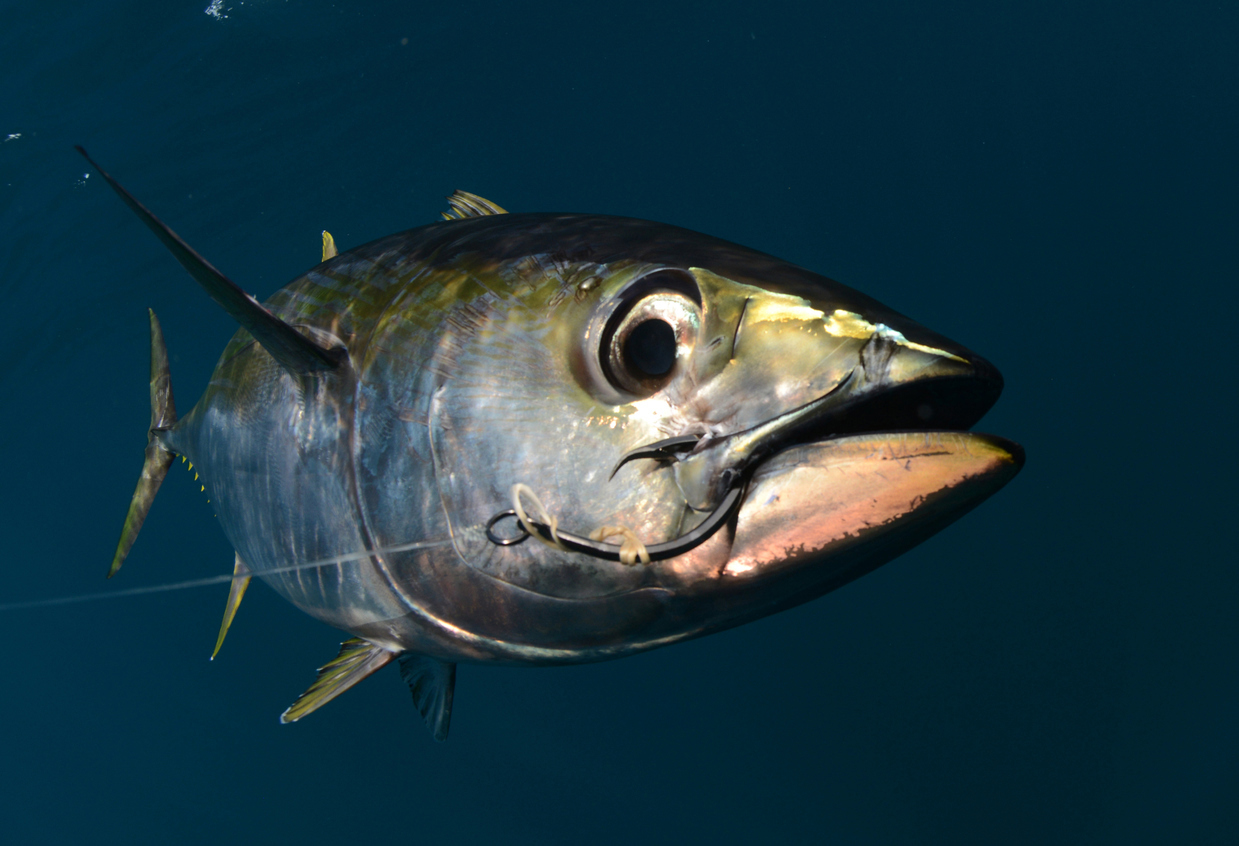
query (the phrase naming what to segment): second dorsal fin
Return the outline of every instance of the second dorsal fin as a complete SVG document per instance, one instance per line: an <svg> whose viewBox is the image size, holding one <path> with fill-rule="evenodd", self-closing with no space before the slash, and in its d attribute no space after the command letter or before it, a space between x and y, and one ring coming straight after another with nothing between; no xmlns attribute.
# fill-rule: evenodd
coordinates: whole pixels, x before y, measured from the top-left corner
<svg viewBox="0 0 1239 846"><path fill-rule="evenodd" d="M148 210L106 172L93 161L81 146L76 146L78 151L167 247L181 264L218 305L224 308L268 353L288 371L299 373L332 370L339 366L347 355L342 348L325 349L298 332L294 328L277 317L215 268Z"/></svg>
<svg viewBox="0 0 1239 846"><path fill-rule="evenodd" d="M494 215L507 214L506 210L492 202L474 194L456 189L447 199L450 207L449 211L441 213L445 220L453 220Z"/></svg>

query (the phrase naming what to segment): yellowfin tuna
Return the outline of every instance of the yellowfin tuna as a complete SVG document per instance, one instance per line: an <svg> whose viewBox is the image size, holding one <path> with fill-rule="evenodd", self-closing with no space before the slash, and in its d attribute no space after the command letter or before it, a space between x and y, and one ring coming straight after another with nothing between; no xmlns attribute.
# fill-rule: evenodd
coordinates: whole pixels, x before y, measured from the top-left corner
<svg viewBox="0 0 1239 846"><path fill-rule="evenodd" d="M201 399L183 418L175 412L163 336L152 312L150 445L111 570L119 570L175 455L195 467L237 556L236 574L216 652L252 574L308 613L353 635L283 719L294 721L394 660L435 738L447 737L457 663L562 664L615 658L717 631L805 602L864 574L934 534L1003 486L1023 465L1023 451L1008 440L967 432L998 399L1002 377L986 360L845 286L759 252L668 225L599 215L513 214L473 194L454 193L444 220L342 252L324 231L321 263L261 304L219 273L97 166L99 172L215 300L240 323Z"/></svg>

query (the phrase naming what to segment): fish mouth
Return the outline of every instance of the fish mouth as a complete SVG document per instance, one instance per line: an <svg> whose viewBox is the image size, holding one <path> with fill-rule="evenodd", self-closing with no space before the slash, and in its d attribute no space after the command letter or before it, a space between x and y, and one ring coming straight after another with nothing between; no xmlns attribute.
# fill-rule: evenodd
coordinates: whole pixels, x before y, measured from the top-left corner
<svg viewBox="0 0 1239 846"><path fill-rule="evenodd" d="M970 429L981 420L998 399L1003 388L1003 379L997 369L986 360L973 356L970 362L973 373L933 377L901 384L844 398L838 403L825 408L806 428L811 441L813 434L831 436L876 431L919 431L930 430L963 431ZM788 436L795 437L796 429L789 429Z"/></svg>
<svg viewBox="0 0 1239 846"><path fill-rule="evenodd" d="M1000 372L984 358L970 354L967 359L959 358L946 371L892 383L873 380L860 365L822 396L748 429L715 437L704 437L675 467L676 479L689 507L696 511L710 511L732 487L743 483L757 467L782 451L806 444L828 445L832 441L850 436L926 432L965 432L980 421L1000 396L1004 384ZM1022 450L1012 444L1019 461L1022 465Z"/></svg>
<svg viewBox="0 0 1239 846"><path fill-rule="evenodd" d="M989 362L971 354L949 373L867 388L863 373L854 373L825 396L730 439L686 459L680 487L713 495L720 489L728 460L742 468L743 497L734 516L728 559L719 574L719 589L746 586L741 596L758 596L762 615L814 598L864 574L917 545L971 510L1014 478L1025 462L1021 446L996 436L968 431L994 404L1002 390L1002 377ZM752 586L759 583L769 587L752 595Z"/></svg>

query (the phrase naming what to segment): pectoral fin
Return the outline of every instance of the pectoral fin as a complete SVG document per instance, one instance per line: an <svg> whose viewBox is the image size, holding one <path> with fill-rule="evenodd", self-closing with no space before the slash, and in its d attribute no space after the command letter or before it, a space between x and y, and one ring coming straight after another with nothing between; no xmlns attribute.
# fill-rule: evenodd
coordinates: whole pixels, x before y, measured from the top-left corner
<svg viewBox="0 0 1239 846"><path fill-rule="evenodd" d="M250 570L238 553L235 557L234 572L223 618L211 660L215 658L219 651L250 581L251 577Z"/></svg>
<svg viewBox="0 0 1239 846"><path fill-rule="evenodd" d="M359 638L352 638L342 643L337 657L319 669L317 680L279 717L282 724L296 721L325 704L386 665L394 658L395 654Z"/></svg>
<svg viewBox="0 0 1239 846"><path fill-rule="evenodd" d="M415 705L437 741L445 741L449 732L456 671L456 664L442 661L425 655L409 652L399 656L401 675L410 688Z"/></svg>

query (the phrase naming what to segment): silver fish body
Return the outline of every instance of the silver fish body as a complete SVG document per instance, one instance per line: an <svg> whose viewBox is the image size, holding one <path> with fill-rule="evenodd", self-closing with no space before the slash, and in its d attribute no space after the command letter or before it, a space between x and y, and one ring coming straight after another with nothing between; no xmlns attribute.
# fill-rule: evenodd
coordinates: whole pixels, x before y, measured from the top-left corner
<svg viewBox="0 0 1239 846"><path fill-rule="evenodd" d="M1003 380L986 360L846 286L759 252L669 225L597 215L511 214L473 194L453 194L451 219L382 239L338 255L324 232L324 261L261 305L207 263L102 170L98 171L215 300L244 326L228 344L200 401L177 419L161 329L152 312L151 442L111 571L119 569L175 456L194 467L238 558L217 651L251 575L257 575L303 611L354 636L282 719L295 721L395 659L436 739L447 737L457 662L552 664L606 660L727 628L810 600L878 567L948 525L1004 485L1023 465L1021 447L1003 439L968 432L998 398Z"/></svg>
<svg viewBox="0 0 1239 846"><path fill-rule="evenodd" d="M595 216L502 215L436 224L384 239L330 260L288 286L267 303L273 314L319 340L347 348L349 365L325 376L288 373L242 330L225 351L205 397L168 435L169 445L201 469L226 534L251 569L306 612L395 652L411 650L450 660L538 663L591 661L623 655L727 627L810 598L878 565L921 538L922 514L905 529L879 523L882 542L853 542L849 551L774 557L741 572L729 561L752 544L748 524L776 525L750 493L735 529L676 559L631 567L532 542L504 547L487 541L484 524L510 502L513 484L529 483L563 526L629 525L646 544L670 539L699 517L681 483L685 462L630 464L608 480L608 471L625 451L668 437L700 434L716 443L693 458L721 456L728 439L814 401L853 374L846 397L865 419L849 426L845 415L815 424L818 436L869 427L864 402L897 387L927 385L885 425L900 429L928 420L963 429L981 415L1001 390L996 371L980 358L837 283L736 245L659 224ZM673 374L654 385L616 385L601 347L609 321L661 293L685 320ZM796 460L817 469L821 491L802 482L795 494L822 498L839 452L872 451L877 467L931 463L944 442L987 452L981 495L1018 466L1003 444L971 435L917 432L798 447ZM289 570L295 564L418 543L427 545L319 567ZM756 465L768 479L787 458Z"/></svg>

